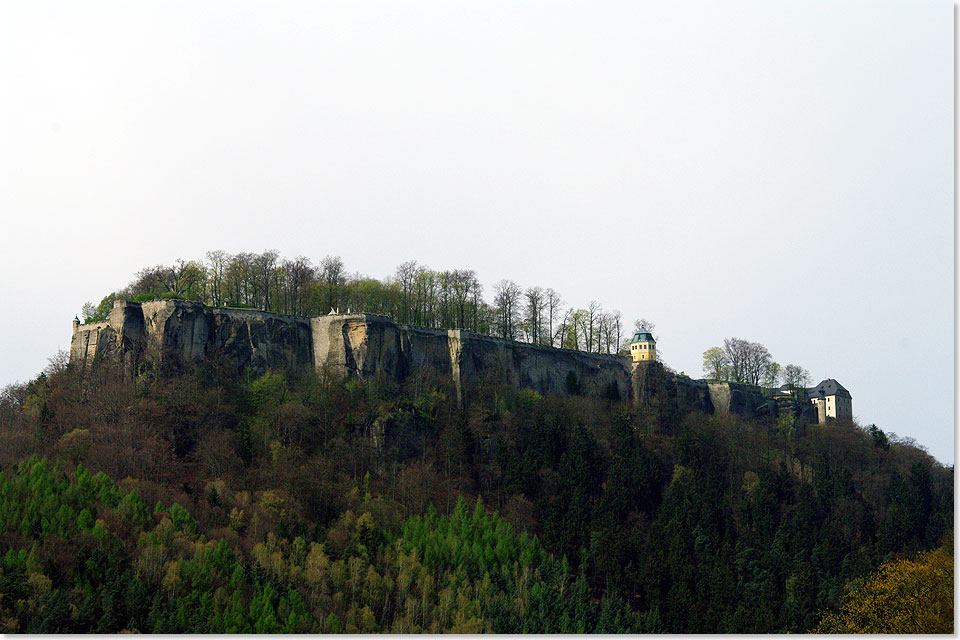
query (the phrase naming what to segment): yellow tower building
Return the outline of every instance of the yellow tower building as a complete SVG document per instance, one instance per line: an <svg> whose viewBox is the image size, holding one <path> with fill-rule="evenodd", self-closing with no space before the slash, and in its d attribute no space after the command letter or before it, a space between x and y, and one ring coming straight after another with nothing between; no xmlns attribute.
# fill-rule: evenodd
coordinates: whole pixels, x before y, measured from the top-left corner
<svg viewBox="0 0 960 640"><path fill-rule="evenodd" d="M651 333L645 330L641 330L634 334L630 347L631 356L634 362L652 360L656 360L656 343Z"/></svg>

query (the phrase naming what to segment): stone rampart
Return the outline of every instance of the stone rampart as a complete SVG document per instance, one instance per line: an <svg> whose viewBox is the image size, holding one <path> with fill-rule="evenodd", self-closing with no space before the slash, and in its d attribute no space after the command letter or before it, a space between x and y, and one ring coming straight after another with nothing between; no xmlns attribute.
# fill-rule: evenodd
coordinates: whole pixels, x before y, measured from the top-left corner
<svg viewBox="0 0 960 640"><path fill-rule="evenodd" d="M777 406L775 401L764 396L759 386L732 382L711 382L707 384L711 401L717 413L732 414L751 417L768 416L777 416Z"/></svg>
<svg viewBox="0 0 960 640"><path fill-rule="evenodd" d="M312 317L314 363L318 366L328 366L363 378L382 374L399 380L418 374L450 376L461 400L467 387L485 376L504 380L515 387L562 395L575 391L595 395L625 398L630 394L630 376L629 359L619 356L588 353L515 342L460 330L435 329L397 324L384 316L367 315Z"/></svg>
<svg viewBox="0 0 960 640"><path fill-rule="evenodd" d="M149 360L165 366L181 367L221 354L235 361L239 368L298 368L312 366L311 344L312 340L310 322L304 318L240 309L211 308L196 302L177 300L162 300L140 303L116 301L107 322L80 325L74 332L71 342L70 360L86 367L101 361L122 367L126 376L134 376Z"/></svg>
<svg viewBox="0 0 960 640"><path fill-rule="evenodd" d="M622 398L630 396L630 360L621 356L596 354L515 342L464 331L399 325L387 317L370 314L337 315L308 318L250 310L208 307L195 301L162 300L139 303L120 300L115 303L108 321L81 325L75 329L71 343L71 360L87 367L99 361L122 366L129 377L136 374L149 361L180 368L219 354L232 358L240 369L325 367L362 378L385 376L399 380L421 373L451 377L461 398L464 386L484 376L499 376L513 386L562 395L573 392Z"/></svg>
<svg viewBox="0 0 960 640"><path fill-rule="evenodd" d="M732 413L744 416L776 414L776 404L762 397L756 387L726 383L709 383L673 374L656 361L636 363L624 356L599 354L521 343L464 331L400 325L388 317L370 314L332 315L309 318L242 309L212 308L193 301L161 300L139 303L117 300L107 321L81 325L74 330L69 359L85 367L101 361L120 368L131 378L152 363L176 370L211 357L224 356L241 370L284 369L294 371L312 367L364 378L382 376L397 380L424 374L451 378L461 401L470 395L475 385L488 380L561 396L573 393L633 401L681 413L692 411Z"/></svg>

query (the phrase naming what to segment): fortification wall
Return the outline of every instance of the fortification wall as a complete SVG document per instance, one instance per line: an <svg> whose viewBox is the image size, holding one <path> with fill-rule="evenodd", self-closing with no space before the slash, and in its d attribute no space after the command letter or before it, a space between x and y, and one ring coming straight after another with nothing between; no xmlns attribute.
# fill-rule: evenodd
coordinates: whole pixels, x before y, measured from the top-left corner
<svg viewBox="0 0 960 640"><path fill-rule="evenodd" d="M85 324L75 328L71 341L70 356L71 362L77 362L84 366L91 366L96 362L107 362L128 372L133 370L143 349L144 331L143 317L138 304L118 300L109 314L108 320L101 322Z"/></svg>
<svg viewBox="0 0 960 640"><path fill-rule="evenodd" d="M573 390L588 394L628 397L630 390L629 359L618 356L600 355L514 342L459 330L450 330L398 325L388 318L366 314L353 316L327 316L312 319L314 360L317 366L326 366L364 378L380 375L401 379L420 374L450 376L461 399L481 379L498 378L517 388L528 388L543 393L566 395Z"/></svg>
<svg viewBox="0 0 960 640"><path fill-rule="evenodd" d="M716 413L728 413L748 417L777 416L777 405L775 401L762 395L760 387L753 385L730 382L712 382L707 384L711 401Z"/></svg>
<svg viewBox="0 0 960 640"><path fill-rule="evenodd" d="M657 361L640 361L633 364L632 379L632 398L642 405L656 407L658 411L679 414L695 411L706 413L713 413L714 409L712 398L705 381L692 379L674 374L666 370L662 363Z"/></svg>
<svg viewBox="0 0 960 640"><path fill-rule="evenodd" d="M196 302L177 300L162 300L140 303L117 300L107 322L80 325L74 332L71 341L71 361L87 367L98 361L121 367L127 376L135 375L149 360L165 366L181 367L221 354L235 362L239 368L303 368L313 365L311 328L308 319L249 310L210 308Z"/></svg>
<svg viewBox="0 0 960 640"><path fill-rule="evenodd" d="M110 327L108 320L100 322L83 324L76 328L71 339L70 352L70 361L84 365L94 360L99 352L106 348L108 343L113 339L112 331L108 334L106 330Z"/></svg>
<svg viewBox="0 0 960 640"><path fill-rule="evenodd" d="M732 413L744 416L776 414L777 404L762 397L756 387L731 383L709 383L671 374L657 361L634 363L628 357L598 354L520 343L463 331L399 325L388 317L370 314L324 316L309 318L240 309L211 308L194 301L163 300L140 303L117 300L107 321L75 327L70 352L71 361L87 367L98 361L121 367L126 375L134 376L152 362L177 369L215 356L225 356L240 369L265 370L269 368L301 371L312 366L363 378L383 376L398 380L422 374L450 377L461 401L479 384L489 380L561 396L572 393L626 399L677 413L693 411Z"/></svg>
<svg viewBox="0 0 960 640"><path fill-rule="evenodd" d="M630 359L618 356L595 354L513 342L463 331L399 325L387 317L370 314L339 315L308 318L239 309L211 308L193 301L163 300L139 303L117 300L108 321L82 325L75 330L71 342L71 361L87 366L99 361L122 366L128 375L135 375L149 361L179 368L219 354L232 358L241 369L325 367L362 378L385 376L401 380L413 375L426 374L452 377L461 399L465 389L482 378L495 377L516 387L563 395L573 392L622 398L630 397Z"/></svg>
<svg viewBox="0 0 960 640"><path fill-rule="evenodd" d="M596 354L515 342L461 331L459 362L460 378L466 381L485 375L504 375L513 386L535 390L540 393L567 395L572 392L623 399L630 397L631 362L629 358L615 355Z"/></svg>
<svg viewBox="0 0 960 640"><path fill-rule="evenodd" d="M776 401L764 397L759 386L729 382L708 382L704 380L695 380L668 372L659 361L635 363L632 378L634 400L642 404L681 413L696 411L706 413L729 414L747 417L778 416L778 409Z"/></svg>

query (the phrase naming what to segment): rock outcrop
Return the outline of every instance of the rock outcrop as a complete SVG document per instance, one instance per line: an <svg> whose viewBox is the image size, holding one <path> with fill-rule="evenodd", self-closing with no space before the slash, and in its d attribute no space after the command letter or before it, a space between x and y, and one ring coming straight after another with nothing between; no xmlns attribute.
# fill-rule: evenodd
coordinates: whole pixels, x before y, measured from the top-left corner
<svg viewBox="0 0 960 640"><path fill-rule="evenodd" d="M418 374L450 376L461 400L476 381L493 377L519 388L533 389L541 393L603 395L620 399L628 397L630 390L630 360L620 356L589 353L514 342L459 330L443 330L398 325L386 317L367 314L352 316L327 316L312 319L314 364L319 367L326 366L345 371L362 378L383 375L399 380Z"/></svg>
<svg viewBox="0 0 960 640"><path fill-rule="evenodd" d="M641 361L634 364L632 379L633 398L642 404L654 404L661 407L676 407L684 411L699 411L705 413L714 413L714 406L706 382L702 380L695 380L671 373L659 361Z"/></svg>
<svg viewBox="0 0 960 640"><path fill-rule="evenodd" d="M599 354L515 342L460 330L446 330L400 325L388 317L370 314L336 315L307 318L250 310L207 307L201 303L181 300L162 300L140 303L117 300L107 321L75 326L70 348L70 361L85 367L103 363L119 368L130 378L152 365L176 371L208 358L223 357L242 370L286 369L292 372L312 367L363 378L384 377L400 381L416 375L442 376L453 381L460 402L479 384L490 382L559 395L580 394L618 399L628 399L675 414L692 411L730 413L745 416L777 415L777 404L761 396L757 387L727 383L711 383L673 374L657 361L633 363L629 357Z"/></svg>
<svg viewBox="0 0 960 640"><path fill-rule="evenodd" d="M712 382L707 384L711 401L717 413L726 413L750 417L777 416L777 406L775 401L762 395L760 387L753 385L729 382Z"/></svg>
<svg viewBox="0 0 960 640"><path fill-rule="evenodd" d="M177 300L160 300L141 303L122 301L116 302L107 321L76 327L71 341L70 360L87 367L98 361L121 367L127 377L135 375L151 362L164 367L180 368L220 354L227 357L241 369L249 367L259 370L270 368L298 369L312 365L311 346L313 340L308 319L250 310L211 308L196 302Z"/></svg>

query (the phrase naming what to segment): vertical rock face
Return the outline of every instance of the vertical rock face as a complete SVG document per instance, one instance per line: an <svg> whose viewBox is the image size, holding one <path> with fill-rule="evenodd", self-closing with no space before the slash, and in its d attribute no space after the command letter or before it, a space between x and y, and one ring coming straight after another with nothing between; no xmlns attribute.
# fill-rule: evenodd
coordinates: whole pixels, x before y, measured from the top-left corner
<svg viewBox="0 0 960 640"><path fill-rule="evenodd" d="M512 342L459 330L442 330L411 326L399 326L383 316L359 315L312 318L314 360L318 366L329 366L360 377L383 375L400 380L410 376L427 374L452 378L460 400L480 378L495 378L518 388L529 388L539 392L567 395L572 392L621 398L628 397L630 390L629 360L619 356L592 354Z"/></svg>
<svg viewBox="0 0 960 640"><path fill-rule="evenodd" d="M404 378L413 375L432 375L460 377L459 364L452 359L450 331L411 326L398 327L400 338L400 354L401 358L400 377Z"/></svg>
<svg viewBox="0 0 960 640"><path fill-rule="evenodd" d="M238 309L213 309L196 302L176 300L163 300L141 303L117 301L107 322L82 325L74 332L71 342L71 361L87 366L102 362L121 367L128 377L136 374L149 361L176 368L186 366L217 355L223 355L233 360L240 369L251 367L258 371L273 368L303 368L313 366L311 326L306 319Z"/></svg>
<svg viewBox="0 0 960 640"><path fill-rule="evenodd" d="M644 405L677 409L682 412L697 411L705 413L730 414L747 417L777 416L778 412L776 401L763 396L758 386L728 382L708 383L702 380L695 380L668 372L660 362L636 362L632 379L634 400Z"/></svg>
<svg viewBox="0 0 960 640"><path fill-rule="evenodd" d="M640 404L681 412L698 411L711 414L714 410L713 398L705 382L701 380L693 380L684 376L679 376L669 372L660 361L640 361L634 363L632 379L633 399Z"/></svg>
<svg viewBox="0 0 960 640"><path fill-rule="evenodd" d="M678 402L681 407L687 407L693 411L699 411L705 413L714 413L714 408L707 384L704 380L694 380L685 376L675 376L675 381L677 389Z"/></svg>
<svg viewBox="0 0 960 640"><path fill-rule="evenodd" d="M630 359L621 356L589 353L521 343L461 332L459 377L464 381L485 375L502 375L512 386L560 395L576 393L622 399L630 395Z"/></svg>
<svg viewBox="0 0 960 640"><path fill-rule="evenodd" d="M777 406L775 401L762 395L759 387L753 385L729 382L708 384L710 398L716 413L728 413L748 417L777 415Z"/></svg>
<svg viewBox="0 0 960 640"><path fill-rule="evenodd" d="M312 356L314 365L319 368L327 367L363 378L380 375L396 378L402 377L402 363L400 357L400 343L399 328L387 318L370 314L360 314L347 316L321 316L310 319L312 335Z"/></svg>
<svg viewBox="0 0 960 640"><path fill-rule="evenodd" d="M77 362L84 366L91 366L95 363L104 362L121 368L125 374L132 374L143 351L145 331L143 315L139 304L117 300L106 321L82 325L75 329L71 340L70 357L71 362Z"/></svg>
<svg viewBox="0 0 960 640"><path fill-rule="evenodd" d="M210 336L212 324L201 304L189 302L172 303L174 301L151 301L140 305L146 337L146 347L149 351L158 355L161 361L173 361L184 364L200 361L207 356L208 348L211 344Z"/></svg>
<svg viewBox="0 0 960 640"><path fill-rule="evenodd" d="M806 397L799 398L787 397L778 397L776 400L777 416L789 416L793 418L793 427L798 430L807 424L817 424L819 421L819 415L818 408L808 401Z"/></svg>
<svg viewBox="0 0 960 640"><path fill-rule="evenodd" d="M146 347L149 352L157 355L162 363L177 366L185 366L216 355L222 355L233 360L241 370L248 367L260 372L269 368L293 370L312 366L312 337L309 322L303 318L249 310L210 308L196 302L166 300L142 303L142 309L147 338Z"/></svg>
<svg viewBox="0 0 960 640"><path fill-rule="evenodd" d="M212 357L225 357L239 368L260 372L270 368L294 371L315 367L364 378L382 376L397 380L419 375L433 375L452 379L460 402L481 382L490 381L557 395L580 394L618 399L632 398L636 402L674 413L692 411L733 413L744 416L776 414L777 404L761 396L757 387L729 383L709 384L670 373L657 361L633 363L630 358L524 344L458 330L443 330L398 325L387 317L369 314L323 316L310 318L289 316L251 310L211 308L194 301L163 300L141 303L117 301L107 321L76 326L71 343L70 360L85 367L101 362L120 368L129 378L153 363L179 369Z"/></svg>

